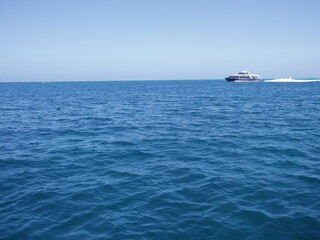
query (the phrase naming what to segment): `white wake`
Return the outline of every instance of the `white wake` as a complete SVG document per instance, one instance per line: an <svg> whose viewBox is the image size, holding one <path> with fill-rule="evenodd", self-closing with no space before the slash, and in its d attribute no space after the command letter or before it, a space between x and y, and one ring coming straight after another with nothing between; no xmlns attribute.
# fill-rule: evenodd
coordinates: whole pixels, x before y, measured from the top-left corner
<svg viewBox="0 0 320 240"><path fill-rule="evenodd" d="M268 80L264 80L264 82L320 82L320 79L306 80L299 79L287 78L280 78L278 79Z"/></svg>

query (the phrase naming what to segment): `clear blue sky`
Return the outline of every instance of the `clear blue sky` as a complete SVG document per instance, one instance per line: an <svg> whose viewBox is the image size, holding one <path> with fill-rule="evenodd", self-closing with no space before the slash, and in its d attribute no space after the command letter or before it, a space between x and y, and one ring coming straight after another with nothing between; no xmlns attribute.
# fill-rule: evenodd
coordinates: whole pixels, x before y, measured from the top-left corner
<svg viewBox="0 0 320 240"><path fill-rule="evenodd" d="M0 0L0 81L90 80L161 79L203 79L222 78L227 75L246 69L266 77L281 77L289 75L295 77L320 77L320 0L314 0L105 0Z"/></svg>

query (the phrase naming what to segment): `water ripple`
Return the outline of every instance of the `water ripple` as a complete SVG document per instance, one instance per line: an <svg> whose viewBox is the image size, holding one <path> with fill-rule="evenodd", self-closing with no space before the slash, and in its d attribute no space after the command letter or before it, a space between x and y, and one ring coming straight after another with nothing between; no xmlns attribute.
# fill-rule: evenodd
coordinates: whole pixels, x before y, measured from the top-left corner
<svg viewBox="0 0 320 240"><path fill-rule="evenodd" d="M46 85L38 83L0 84L2 92L0 96L0 202L0 239L253 239L320 239L320 205L318 199L320 195L320 116L320 85L316 82L296 83L256 83L229 84L223 81L192 81L144 82L129 82L51 83Z"/></svg>

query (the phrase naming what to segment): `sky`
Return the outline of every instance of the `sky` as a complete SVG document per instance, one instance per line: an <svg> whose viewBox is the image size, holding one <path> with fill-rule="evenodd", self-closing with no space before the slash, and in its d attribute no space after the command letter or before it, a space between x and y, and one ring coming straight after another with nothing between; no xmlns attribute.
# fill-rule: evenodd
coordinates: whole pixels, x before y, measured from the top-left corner
<svg viewBox="0 0 320 240"><path fill-rule="evenodd" d="M266 78L287 77L320 77L320 0L314 0L106 0L0 0L0 81L72 81L137 80L200 79L222 79L226 76L242 70L249 70Z"/></svg>

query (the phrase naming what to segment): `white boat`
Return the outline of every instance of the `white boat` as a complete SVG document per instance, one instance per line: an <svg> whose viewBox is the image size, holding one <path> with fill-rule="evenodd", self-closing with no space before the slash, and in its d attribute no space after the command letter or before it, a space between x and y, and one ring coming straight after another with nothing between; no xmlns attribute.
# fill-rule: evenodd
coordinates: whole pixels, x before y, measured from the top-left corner
<svg viewBox="0 0 320 240"><path fill-rule="evenodd" d="M225 78L228 82L243 81L260 81L261 79L261 77L260 76L256 74L252 74L248 71L242 71L237 74L234 74L229 76Z"/></svg>

